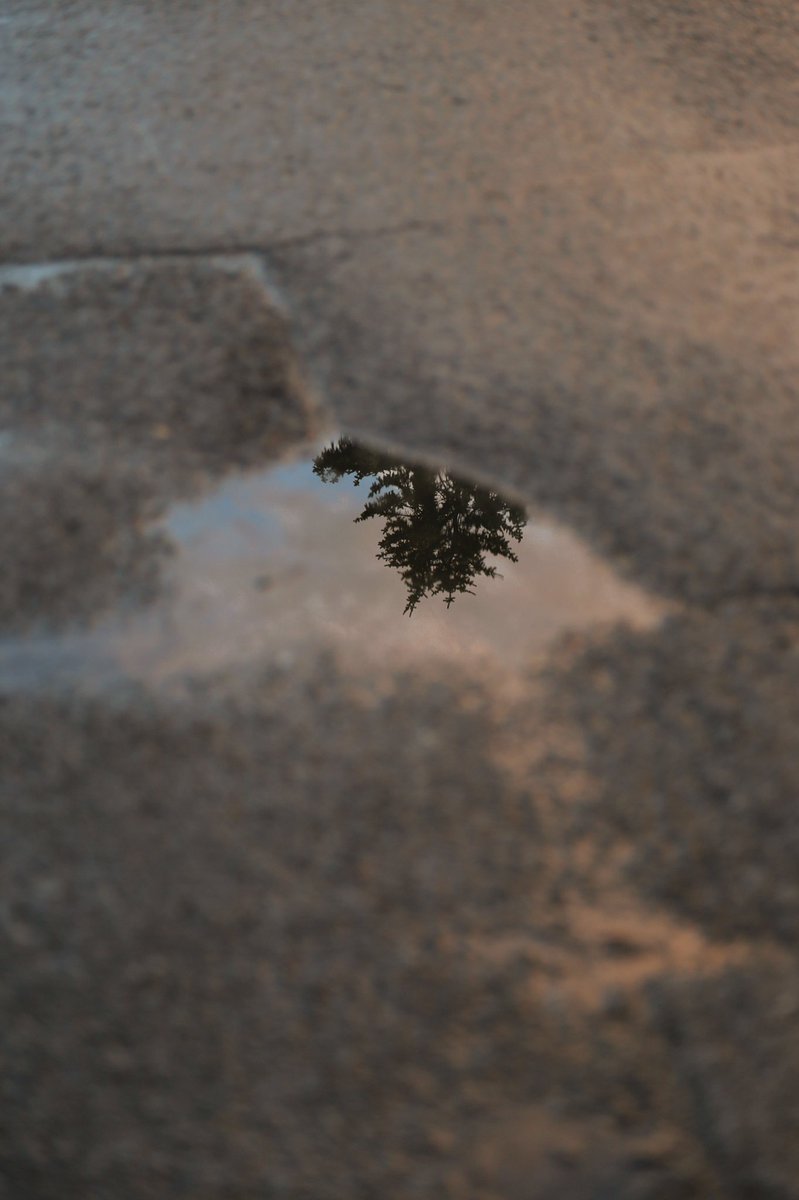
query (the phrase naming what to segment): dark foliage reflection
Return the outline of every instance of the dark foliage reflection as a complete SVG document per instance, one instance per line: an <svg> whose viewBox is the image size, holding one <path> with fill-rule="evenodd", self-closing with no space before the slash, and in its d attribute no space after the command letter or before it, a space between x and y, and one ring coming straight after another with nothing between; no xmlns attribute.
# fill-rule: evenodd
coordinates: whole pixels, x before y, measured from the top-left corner
<svg viewBox="0 0 799 1200"><path fill-rule="evenodd" d="M334 483L349 475L357 487L365 480L372 480L364 508L356 522L376 517L384 518L378 558L399 571L407 590L406 612L411 614L425 596L441 595L448 608L458 593L474 594L472 585L479 576L497 577L497 567L487 561L487 555L517 561L511 542L521 542L526 516L522 507L510 504L496 493L454 477L447 472L407 463L344 438L319 453L314 463L314 473L325 482Z"/></svg>

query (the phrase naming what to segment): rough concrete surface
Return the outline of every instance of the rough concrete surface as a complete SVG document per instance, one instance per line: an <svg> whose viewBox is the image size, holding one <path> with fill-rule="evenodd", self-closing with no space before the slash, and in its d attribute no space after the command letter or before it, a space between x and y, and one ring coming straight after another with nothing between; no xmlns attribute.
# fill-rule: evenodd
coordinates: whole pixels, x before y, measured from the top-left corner
<svg viewBox="0 0 799 1200"><path fill-rule="evenodd" d="M347 1200L428 1196L475 1200L786 1200L799 1198L799 1024L796 663L799 644L799 8L787 1L340 0L336 5L284 0L0 0L0 492L4 507L0 593L0 934L0 1197L4 1200ZM514 672L430 660L411 671L305 647L293 657L151 682L73 672L47 687L14 673L34 643L157 603L172 547L157 522L175 501L201 495L232 472L259 468L323 430L341 426L432 462L439 457L585 534L622 574L669 599L673 613L654 629L580 630Z"/></svg>

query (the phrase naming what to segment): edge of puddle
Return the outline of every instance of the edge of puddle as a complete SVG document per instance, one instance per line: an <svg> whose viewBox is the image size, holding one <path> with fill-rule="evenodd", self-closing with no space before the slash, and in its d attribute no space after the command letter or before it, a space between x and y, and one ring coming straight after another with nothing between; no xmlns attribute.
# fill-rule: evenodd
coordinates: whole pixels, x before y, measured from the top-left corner
<svg viewBox="0 0 799 1200"><path fill-rule="evenodd" d="M212 675L263 661L291 669L297 655L335 650L369 670L389 664L402 667L437 658L493 665L516 674L565 634L616 625L620 620L639 629L653 628L678 607L625 579L618 570L566 525L529 506L519 492L454 465L443 468L437 455L405 451L384 439L348 433L346 438L416 469L449 474L476 490L485 489L526 510L526 520L517 563L502 564L502 579L480 579L474 596L458 596L449 609L436 597L427 597L409 619L401 610L401 582L367 548L379 538L374 522L354 522L354 505L341 503L336 484L317 482L309 489L314 457L343 435L331 429L324 436L297 444L261 469L230 473L197 498L174 502L150 528L171 538L176 550L165 569L163 595L150 606L128 614L110 613L85 630L68 629L0 640L0 690L87 685L102 687L124 679L157 686L183 675ZM307 484L294 480L295 550L284 537L274 581L258 558L269 559L269 523L291 524L291 503L276 504L280 473L296 472L307 467ZM539 636L524 634L525 611L532 611L540 627ZM551 582L553 572L568 593L566 604ZM569 583L569 571L574 577L592 575L593 585ZM495 636L480 629L480 622L495 624ZM369 485L361 487L358 500L364 499ZM305 516L296 496L304 496Z"/></svg>

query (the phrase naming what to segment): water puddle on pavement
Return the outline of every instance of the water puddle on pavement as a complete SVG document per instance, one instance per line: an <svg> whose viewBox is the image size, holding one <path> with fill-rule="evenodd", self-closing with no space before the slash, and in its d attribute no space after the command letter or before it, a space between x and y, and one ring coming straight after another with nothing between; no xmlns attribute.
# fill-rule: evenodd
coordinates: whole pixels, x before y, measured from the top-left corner
<svg viewBox="0 0 799 1200"><path fill-rule="evenodd" d="M200 673L270 660L288 667L302 654L330 648L349 660L389 662L396 668L437 657L465 662L488 657L505 669L525 666L561 632L619 621L646 628L661 620L666 606L622 579L575 535L548 521L528 516L520 505L445 470L420 465L343 437L330 439L307 456L228 480L203 499L174 505L159 524L176 549L165 570L165 595L154 607L124 622L106 621L89 633L27 640L0 657L0 680L11 672L39 674L43 665L71 677L90 665L153 681L185 672Z"/></svg>

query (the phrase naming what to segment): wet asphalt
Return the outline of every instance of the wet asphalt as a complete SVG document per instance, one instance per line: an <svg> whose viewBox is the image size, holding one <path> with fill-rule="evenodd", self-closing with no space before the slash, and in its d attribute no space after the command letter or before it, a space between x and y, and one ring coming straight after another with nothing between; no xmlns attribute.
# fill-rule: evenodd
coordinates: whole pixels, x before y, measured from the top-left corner
<svg viewBox="0 0 799 1200"><path fill-rule="evenodd" d="M797 10L781 0L724 10L699 2L623 4L346 3L187 5L0 0L4 187L0 207L1 654L154 610L166 600L175 548L160 523L170 509L339 428L457 471L567 525L668 611L653 627L580 627L511 672L476 661L373 661L316 644L155 681L77 669L46 685L0 669L0 818L2 822L0 1192L4 1200L330 1200L439 1196L462 1200L789 1200L799 1194L799 875L797 871L799 564L797 553Z"/></svg>

